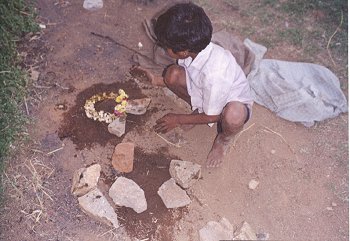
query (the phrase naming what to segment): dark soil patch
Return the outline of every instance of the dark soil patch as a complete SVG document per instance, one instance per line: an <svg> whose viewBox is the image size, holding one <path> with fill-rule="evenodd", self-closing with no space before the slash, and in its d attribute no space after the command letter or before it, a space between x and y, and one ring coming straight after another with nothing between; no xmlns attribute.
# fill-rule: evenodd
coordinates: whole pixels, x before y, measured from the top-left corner
<svg viewBox="0 0 350 241"><path fill-rule="evenodd" d="M163 202L157 193L158 190L161 185L170 178L169 170L170 160L179 158L169 155L167 149L161 149L156 153L145 153L136 147L135 152L134 171L124 176L133 180L144 190L148 206L147 210L139 214L130 208L121 207L117 212L120 219L120 223L124 225L129 235L139 239L150 238L150 241L157 237L157 240L172 240L172 232L174 224L180 219L188 208L181 208L174 210L166 208Z"/></svg>
<svg viewBox="0 0 350 241"><path fill-rule="evenodd" d="M86 148L91 148L94 143L97 143L104 147L109 142L116 146L123 139L109 133L107 128L108 124L101 122L95 121L86 117L84 109L85 101L94 95L105 92L108 93L112 92L117 93L119 89L124 89L129 96L130 99L136 99L145 97L141 92L141 91L135 83L128 81L130 82L107 84L96 84L86 89L78 94L76 100L76 104L64 115L64 119L58 133L60 139L70 138L79 150ZM143 126L150 113L141 116L129 115L127 117L126 133L138 126ZM111 100L106 100L95 104L95 110L101 110L112 113L115 105L115 102Z"/></svg>

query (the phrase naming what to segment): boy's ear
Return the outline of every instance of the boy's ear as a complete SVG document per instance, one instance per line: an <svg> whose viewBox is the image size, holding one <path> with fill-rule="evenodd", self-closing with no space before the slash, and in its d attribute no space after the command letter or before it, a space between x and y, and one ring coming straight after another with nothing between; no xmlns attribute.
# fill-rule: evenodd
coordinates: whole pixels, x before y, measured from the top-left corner
<svg viewBox="0 0 350 241"><path fill-rule="evenodd" d="M183 50L185 51L179 51L178 53L180 56L185 58L189 56L189 51L187 50Z"/></svg>

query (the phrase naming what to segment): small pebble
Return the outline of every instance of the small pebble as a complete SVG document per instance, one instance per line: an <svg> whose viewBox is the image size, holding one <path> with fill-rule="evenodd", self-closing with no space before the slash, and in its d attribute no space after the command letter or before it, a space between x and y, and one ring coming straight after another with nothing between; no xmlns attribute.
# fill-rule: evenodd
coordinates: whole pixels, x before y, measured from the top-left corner
<svg viewBox="0 0 350 241"><path fill-rule="evenodd" d="M271 154L275 154L276 152L276 150L272 149L271 152Z"/></svg>
<svg viewBox="0 0 350 241"><path fill-rule="evenodd" d="M140 41L138 44L138 48L140 49L144 46L143 45Z"/></svg>
<svg viewBox="0 0 350 241"><path fill-rule="evenodd" d="M253 179L249 182L248 186L249 184L249 189L253 190L256 189L259 184L259 182Z"/></svg>
<svg viewBox="0 0 350 241"><path fill-rule="evenodd" d="M334 209L331 207L327 207L326 210L331 211Z"/></svg>
<svg viewBox="0 0 350 241"><path fill-rule="evenodd" d="M333 202L330 204L334 207L336 207L338 205L334 202Z"/></svg>

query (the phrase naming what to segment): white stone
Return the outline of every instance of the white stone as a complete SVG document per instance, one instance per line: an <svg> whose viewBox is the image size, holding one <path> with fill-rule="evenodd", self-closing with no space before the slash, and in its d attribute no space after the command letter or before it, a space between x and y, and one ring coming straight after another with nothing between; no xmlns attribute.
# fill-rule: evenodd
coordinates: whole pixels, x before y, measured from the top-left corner
<svg viewBox="0 0 350 241"><path fill-rule="evenodd" d="M257 237L255 233L251 227L248 223L244 221L236 231L235 231L233 240L257 240Z"/></svg>
<svg viewBox="0 0 350 241"><path fill-rule="evenodd" d="M231 223L225 218L222 218L219 222L211 221L206 224L203 228L199 230L200 241L208 241L227 240L232 240L233 238L233 227Z"/></svg>
<svg viewBox="0 0 350 241"><path fill-rule="evenodd" d="M191 201L186 192L178 186L173 178L172 178L165 182L164 182L158 190L158 194L161 198L167 208L176 208L185 206L191 203Z"/></svg>
<svg viewBox="0 0 350 241"><path fill-rule="evenodd" d="M249 185L249 189L253 190L256 189L259 184L260 183L256 180L253 179L249 182L248 187Z"/></svg>
<svg viewBox="0 0 350 241"><path fill-rule="evenodd" d="M96 187L100 176L101 166L98 164L94 164L89 167L85 168L81 168L75 172L73 178L71 191L73 195L77 196L81 196L84 195Z"/></svg>
<svg viewBox="0 0 350 241"><path fill-rule="evenodd" d="M116 180L113 184L109 190L109 195L113 200L116 205L120 206L124 206L132 208L135 212L140 213L141 213L147 209L147 204L144 192L134 181L124 177L120 177L116 179Z"/></svg>
<svg viewBox="0 0 350 241"><path fill-rule="evenodd" d="M108 125L108 130L110 133L115 135L119 137L123 136L125 133L126 119L125 117L122 117L115 119L113 122Z"/></svg>
<svg viewBox="0 0 350 241"><path fill-rule="evenodd" d="M112 225L113 227L118 228L119 227L119 223L117 218L117 214L114 211L113 207L109 204L107 200L102 193L98 188L95 189L90 191L90 192L83 196L78 198L78 201L80 206L87 214L108 225Z"/></svg>
<svg viewBox="0 0 350 241"><path fill-rule="evenodd" d="M83 4L83 7L88 10L94 10L101 9L103 6L103 1L101 0L85 0Z"/></svg>
<svg viewBox="0 0 350 241"><path fill-rule="evenodd" d="M130 114L138 115L142 115L146 113L148 107L151 101L151 99L149 98L142 98L144 99L140 99L128 100L126 108L126 112Z"/></svg>
<svg viewBox="0 0 350 241"><path fill-rule="evenodd" d="M188 188L200 178L201 170L201 166L198 164L192 162L179 160L172 160L170 164L169 171L171 176L176 182L179 185L183 188Z"/></svg>

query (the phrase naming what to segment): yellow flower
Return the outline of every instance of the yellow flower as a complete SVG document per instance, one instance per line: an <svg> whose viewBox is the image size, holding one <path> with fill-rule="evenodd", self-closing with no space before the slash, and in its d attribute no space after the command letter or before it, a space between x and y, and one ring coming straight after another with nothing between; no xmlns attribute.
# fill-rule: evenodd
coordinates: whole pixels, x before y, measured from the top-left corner
<svg viewBox="0 0 350 241"><path fill-rule="evenodd" d="M118 104L119 103L123 101L123 97L119 95L115 100Z"/></svg>

